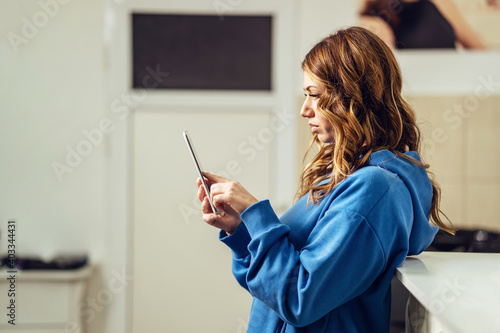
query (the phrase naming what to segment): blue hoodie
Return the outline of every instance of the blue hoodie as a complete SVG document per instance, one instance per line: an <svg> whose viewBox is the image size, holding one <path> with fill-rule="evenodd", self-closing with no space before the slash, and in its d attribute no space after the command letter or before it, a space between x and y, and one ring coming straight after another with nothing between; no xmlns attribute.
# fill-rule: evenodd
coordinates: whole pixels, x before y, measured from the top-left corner
<svg viewBox="0 0 500 333"><path fill-rule="evenodd" d="M247 332L263 333L290 332L389 332L390 308L390 283L396 269L408 255L418 254L430 244L438 229L429 225L429 214L432 196L432 186L424 169L384 149L372 154L367 164L342 181L317 205L307 202L307 194L279 219L266 199L251 206L241 214L242 223L234 233L228 236L222 230L220 239L231 248L233 256L233 273L240 285L249 291L254 298ZM415 152L409 152L409 156L420 159Z"/></svg>

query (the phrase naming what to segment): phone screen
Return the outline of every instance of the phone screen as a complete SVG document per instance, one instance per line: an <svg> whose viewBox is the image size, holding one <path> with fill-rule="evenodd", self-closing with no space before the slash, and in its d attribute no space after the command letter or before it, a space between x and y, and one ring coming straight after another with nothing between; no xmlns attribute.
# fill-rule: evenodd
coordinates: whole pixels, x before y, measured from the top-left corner
<svg viewBox="0 0 500 333"><path fill-rule="evenodd" d="M183 132L183 135L193 160L198 173L201 179L204 188L207 195L208 200L213 211L215 215L218 215L218 211L215 207L211 199L210 194L210 190L207 183L206 183L200 163L196 153L191 139L187 130Z"/></svg>

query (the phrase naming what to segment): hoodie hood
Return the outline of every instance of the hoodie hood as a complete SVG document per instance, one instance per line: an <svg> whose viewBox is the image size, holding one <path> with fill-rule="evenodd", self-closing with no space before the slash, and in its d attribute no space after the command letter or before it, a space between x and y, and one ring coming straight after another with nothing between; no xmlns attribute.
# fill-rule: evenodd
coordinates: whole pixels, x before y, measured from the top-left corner
<svg viewBox="0 0 500 333"><path fill-rule="evenodd" d="M375 166L385 169L399 176L408 189L411 196L414 214L414 218L410 233L408 255L415 255L420 253L428 247L433 240L438 228L429 224L429 215L432 199L432 185L425 169L387 150L383 150L371 154L371 155L366 165ZM421 161L419 155L413 151L404 154L416 160Z"/></svg>

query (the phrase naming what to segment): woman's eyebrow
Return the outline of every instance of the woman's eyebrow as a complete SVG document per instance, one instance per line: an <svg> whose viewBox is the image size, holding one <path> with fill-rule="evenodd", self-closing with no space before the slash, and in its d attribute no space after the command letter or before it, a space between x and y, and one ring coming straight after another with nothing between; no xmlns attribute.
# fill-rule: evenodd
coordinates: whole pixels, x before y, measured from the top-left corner
<svg viewBox="0 0 500 333"><path fill-rule="evenodd" d="M310 85L302 89L305 91L310 91L311 89L309 88L317 88L317 87L313 85Z"/></svg>

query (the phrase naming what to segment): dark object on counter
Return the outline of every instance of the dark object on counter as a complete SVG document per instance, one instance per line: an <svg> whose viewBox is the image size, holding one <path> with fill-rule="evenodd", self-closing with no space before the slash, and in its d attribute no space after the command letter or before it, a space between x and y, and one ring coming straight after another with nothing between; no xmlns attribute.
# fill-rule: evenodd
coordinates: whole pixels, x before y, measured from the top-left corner
<svg viewBox="0 0 500 333"><path fill-rule="evenodd" d="M88 257L85 255L60 255L55 257L49 261L45 261L39 258L33 257L16 257L14 267L11 267L11 260L7 257L1 257L1 266L10 269L33 270L68 270L77 269L87 265L88 261Z"/></svg>
<svg viewBox="0 0 500 333"><path fill-rule="evenodd" d="M461 229L457 231L455 236L449 234L441 230L436 235L433 242L431 244L426 250L431 251L459 252L471 252L494 253L500 253L500 234L492 231L475 229Z"/></svg>

